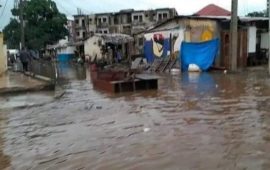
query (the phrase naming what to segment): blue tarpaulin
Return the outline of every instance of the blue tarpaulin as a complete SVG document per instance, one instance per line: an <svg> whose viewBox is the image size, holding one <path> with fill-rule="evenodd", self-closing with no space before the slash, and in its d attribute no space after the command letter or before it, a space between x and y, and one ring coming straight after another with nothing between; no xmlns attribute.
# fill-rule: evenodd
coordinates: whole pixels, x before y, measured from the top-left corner
<svg viewBox="0 0 270 170"><path fill-rule="evenodd" d="M204 71L208 70L212 65L214 62L215 58L217 55L219 47L219 41L218 39L214 39L209 41L197 43L183 42L182 41L181 48L181 52L179 57L181 57L181 63L182 69L183 71L187 71L190 64L195 64L200 67L201 70Z"/></svg>

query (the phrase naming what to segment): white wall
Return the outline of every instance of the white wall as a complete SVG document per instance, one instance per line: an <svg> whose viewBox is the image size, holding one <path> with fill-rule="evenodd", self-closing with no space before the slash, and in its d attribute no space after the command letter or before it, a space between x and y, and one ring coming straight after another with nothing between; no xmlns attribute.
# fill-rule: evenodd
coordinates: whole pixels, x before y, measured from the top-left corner
<svg viewBox="0 0 270 170"><path fill-rule="evenodd" d="M3 43L3 35L4 34L0 33L0 75L6 71L7 69L7 52L6 47Z"/></svg>
<svg viewBox="0 0 270 170"><path fill-rule="evenodd" d="M97 59L101 59L102 58L101 53L101 49L99 45L99 42L100 40L102 44L102 42L101 38L97 36L94 36L85 41L84 46L85 55L87 55L91 57L91 61L92 60L97 56Z"/></svg>
<svg viewBox="0 0 270 170"><path fill-rule="evenodd" d="M71 46L67 45L68 43L69 42L67 37L64 39L59 40L58 44L56 45L58 46L57 49L57 54L74 54L75 50L76 50L75 46Z"/></svg>
<svg viewBox="0 0 270 170"><path fill-rule="evenodd" d="M74 54L76 48L73 46L68 46L66 47L62 47L57 49L57 54Z"/></svg>
<svg viewBox="0 0 270 170"><path fill-rule="evenodd" d="M248 28L248 53L255 53L256 51L257 34L257 28L254 26L252 26Z"/></svg>

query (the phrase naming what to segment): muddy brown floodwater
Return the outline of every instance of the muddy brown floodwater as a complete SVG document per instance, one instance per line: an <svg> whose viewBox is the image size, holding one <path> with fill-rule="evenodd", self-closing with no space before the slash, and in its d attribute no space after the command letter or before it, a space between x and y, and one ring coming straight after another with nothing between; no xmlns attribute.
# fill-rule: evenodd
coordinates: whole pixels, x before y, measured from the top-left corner
<svg viewBox="0 0 270 170"><path fill-rule="evenodd" d="M112 95L93 90L90 80L70 80L64 86L66 93L62 98L41 106L22 109L2 110L0 120L0 146L0 168L27 170L35 170L46 169L50 170L63 169L82 170L86 169L105 170L118 170L122 169L137 170L215 170L219 169L226 170L270 170L270 80L265 72L245 72L243 73L226 75L221 73L184 74L176 76L166 75L161 75L159 91L150 91Z"/></svg>

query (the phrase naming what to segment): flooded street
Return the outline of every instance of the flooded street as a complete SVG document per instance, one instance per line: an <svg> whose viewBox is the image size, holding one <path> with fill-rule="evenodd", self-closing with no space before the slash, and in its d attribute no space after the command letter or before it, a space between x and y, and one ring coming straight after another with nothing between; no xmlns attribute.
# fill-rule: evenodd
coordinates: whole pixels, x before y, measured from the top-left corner
<svg viewBox="0 0 270 170"><path fill-rule="evenodd" d="M107 170L118 170L122 169L137 170L154 170L158 169L171 170L209 170L213 169L228 170L270 170L270 80L266 72L247 72L236 74L211 73L191 74L185 73L173 76L169 74L161 75L158 91L146 91L134 93L126 93L115 95L94 90L89 77L89 73L83 69L68 69L64 67L60 76L66 74L68 78L64 81L63 86L65 93L62 97L48 102L45 96L46 102L42 105L16 109L0 109L0 169L38 170L43 169L63 169L82 170L86 169Z"/></svg>

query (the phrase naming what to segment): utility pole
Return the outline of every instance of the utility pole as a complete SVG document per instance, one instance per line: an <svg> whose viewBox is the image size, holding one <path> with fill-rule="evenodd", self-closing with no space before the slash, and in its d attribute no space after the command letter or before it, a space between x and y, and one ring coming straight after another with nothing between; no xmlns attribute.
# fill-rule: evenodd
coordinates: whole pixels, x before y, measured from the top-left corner
<svg viewBox="0 0 270 170"><path fill-rule="evenodd" d="M269 36L268 41L268 71L270 75L270 1L268 0L267 1L267 3L268 7L267 5L268 11L267 9L268 13L269 23L268 36Z"/></svg>
<svg viewBox="0 0 270 170"><path fill-rule="evenodd" d="M24 5L24 1L22 0L20 0L19 5L19 14L20 24L21 42L21 48L22 50L25 46L25 35L24 24L23 11Z"/></svg>
<svg viewBox="0 0 270 170"><path fill-rule="evenodd" d="M231 18L230 32L231 38L230 48L231 64L231 70L233 71L237 71L237 61L238 43L238 0L232 0L231 13L232 11Z"/></svg>

